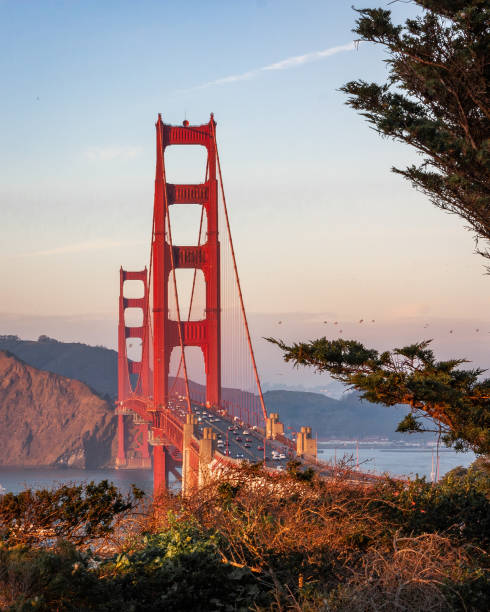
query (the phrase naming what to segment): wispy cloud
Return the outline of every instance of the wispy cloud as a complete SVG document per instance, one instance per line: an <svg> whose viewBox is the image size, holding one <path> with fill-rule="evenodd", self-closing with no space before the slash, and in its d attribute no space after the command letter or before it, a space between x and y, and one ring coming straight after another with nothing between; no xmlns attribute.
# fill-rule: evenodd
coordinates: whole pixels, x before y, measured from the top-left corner
<svg viewBox="0 0 490 612"><path fill-rule="evenodd" d="M98 241L74 243L44 250L41 250L24 253L19 255L21 257L25 257L59 255L77 253L123 247L141 246L146 243L142 241L118 241L98 240Z"/></svg>
<svg viewBox="0 0 490 612"><path fill-rule="evenodd" d="M255 69L246 72L228 76L211 81L186 89L178 90L178 93L198 90L217 85L221 85L240 81L249 80L267 72L285 70L308 63L314 62L339 53L355 49L355 43L351 42L344 45L336 46L302 55L290 57L272 64Z"/></svg>
<svg viewBox="0 0 490 612"><path fill-rule="evenodd" d="M90 147L84 151L84 155L88 160L103 161L108 161L116 159L133 159L142 154L142 147L136 146L115 146L113 147Z"/></svg>

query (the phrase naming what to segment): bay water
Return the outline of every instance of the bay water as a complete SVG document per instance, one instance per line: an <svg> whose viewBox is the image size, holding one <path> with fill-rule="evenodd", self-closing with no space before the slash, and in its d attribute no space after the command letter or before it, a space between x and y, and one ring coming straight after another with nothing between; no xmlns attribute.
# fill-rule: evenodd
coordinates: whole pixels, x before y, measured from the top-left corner
<svg viewBox="0 0 490 612"><path fill-rule="evenodd" d="M27 488L39 489L52 487L64 483L98 482L105 480L112 482L124 493L129 492L133 483L148 494L153 492L152 470L127 470L105 469L96 470L0 467L0 492L10 492L17 493ZM395 445L375 446L358 445L359 464L362 471L379 474L388 473L393 476L407 476L413 478L417 475L426 476L429 481L435 460L435 450L430 447L400 447ZM318 456L320 460L336 462L350 458L353 465L357 463L357 448L354 442L336 444L320 444ZM457 466L467 467L475 460L474 453L457 453L451 449L441 448L439 452L440 477ZM170 486L179 486L173 480Z"/></svg>
<svg viewBox="0 0 490 612"><path fill-rule="evenodd" d="M427 480L431 480L431 473L436 472L437 456L436 448L429 446L413 447L387 444L374 446L361 444L357 447L355 442L341 442L337 444L319 444L318 453L318 458L324 461L337 462L347 461L351 465L355 467L358 461L362 471L380 475L386 473L392 476L402 476L412 478L425 476ZM449 471L459 466L467 468L476 458L474 452L458 452L442 446L439 450L439 478L443 476Z"/></svg>

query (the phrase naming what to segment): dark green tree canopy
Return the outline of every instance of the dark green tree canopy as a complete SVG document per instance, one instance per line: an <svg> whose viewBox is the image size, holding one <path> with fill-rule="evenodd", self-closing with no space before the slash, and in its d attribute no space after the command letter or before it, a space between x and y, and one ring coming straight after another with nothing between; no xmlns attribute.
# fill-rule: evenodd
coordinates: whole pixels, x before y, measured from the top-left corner
<svg viewBox="0 0 490 612"><path fill-rule="evenodd" d="M411 410L399 425L398 432L432 431L441 432L446 443L462 450L472 449L479 454L490 454L490 379L478 380L484 370L458 368L467 360L459 359L438 362L429 348L430 340L382 353L365 347L357 341L340 339L330 340L323 338L304 343L296 343L290 346L279 340L266 338L284 351L284 360L295 365L313 366L319 372L328 372L336 379L361 392L361 396L368 401L392 406L398 404L408 404Z"/></svg>
<svg viewBox="0 0 490 612"><path fill-rule="evenodd" d="M463 218L478 240L484 240L477 252L489 259L490 221L490 111L488 95L490 44L490 3L486 0L412 0L423 9L422 16L407 20L403 26L393 24L390 11L383 9L361 9L354 31L360 40L382 45L388 54L389 77L385 84L369 83L362 80L351 81L341 88L348 96L347 104L360 112L379 134L412 145L424 158L420 165L391 169L406 178L438 207Z"/></svg>

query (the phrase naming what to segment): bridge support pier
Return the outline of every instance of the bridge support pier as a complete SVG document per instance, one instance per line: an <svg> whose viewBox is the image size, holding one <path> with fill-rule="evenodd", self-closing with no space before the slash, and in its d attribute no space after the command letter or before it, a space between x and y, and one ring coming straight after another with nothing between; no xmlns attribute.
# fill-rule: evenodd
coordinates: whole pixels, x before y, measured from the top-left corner
<svg viewBox="0 0 490 612"><path fill-rule="evenodd" d="M279 415L276 413L270 413L266 421L266 439L275 439L276 435L284 435L284 426L279 420Z"/></svg>
<svg viewBox="0 0 490 612"><path fill-rule="evenodd" d="M154 478L153 493L154 497L166 490L167 486L167 478L166 451L163 445L153 446L153 474Z"/></svg>
<svg viewBox="0 0 490 612"><path fill-rule="evenodd" d="M312 438L312 431L311 427L301 427L301 431L297 433L297 456L312 459L317 459L317 443L316 439Z"/></svg>
<svg viewBox="0 0 490 612"><path fill-rule="evenodd" d="M183 426L183 439L182 462L182 496L190 496L197 486L197 482L196 475L192 468L192 464L191 455L193 451L192 446L192 439L196 432L197 418L194 414L187 414L186 418L186 422Z"/></svg>
<svg viewBox="0 0 490 612"><path fill-rule="evenodd" d="M126 464L126 459L124 439L125 435L124 422L124 417L122 414L118 414L118 424L117 428L118 438L118 449L116 461L116 467L124 467Z"/></svg>
<svg viewBox="0 0 490 612"><path fill-rule="evenodd" d="M205 486L209 479L209 465L213 459L216 448L216 435L211 427L205 427L203 430L203 436L199 443L199 487Z"/></svg>

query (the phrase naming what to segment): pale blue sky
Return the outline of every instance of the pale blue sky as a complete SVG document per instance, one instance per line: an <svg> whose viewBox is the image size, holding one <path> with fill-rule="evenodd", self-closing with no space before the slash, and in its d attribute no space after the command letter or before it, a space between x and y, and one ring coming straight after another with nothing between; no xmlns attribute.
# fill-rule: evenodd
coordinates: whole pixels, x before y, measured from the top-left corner
<svg viewBox="0 0 490 612"><path fill-rule="evenodd" d="M116 315L119 266L139 269L147 263L151 227L154 169L154 122L159 111L169 123L180 123L185 114L192 124L208 121L210 111L215 112L226 189L247 307L253 313L300 313L289 337L325 332L301 324L305 313L327 313L340 320L377 319L390 343L406 321L445 320L450 328L457 321L477 321L485 328L480 335L470 334L462 348L489 365L489 278L483 275L483 261L473 254L473 240L459 219L444 215L388 168L410 163L416 158L408 148L380 138L347 106L337 88L352 78L382 80L386 73L382 52L368 45L319 57L315 53L350 44L355 16L350 1L281 0L209 2L0 0L0 111L1 301L0 332L35 333L35 328L11 322L40 316L101 317L111 322ZM74 323L69 333L60 323L60 334L66 339L88 340L88 335ZM389 6L399 20L414 10L413 6L398 2ZM107 325L103 343L115 344L112 322ZM181 176L187 167L178 155L172 170ZM387 2L364 2L360 6L387 6ZM265 331L257 323L257 337Z"/></svg>

